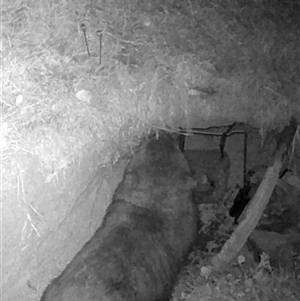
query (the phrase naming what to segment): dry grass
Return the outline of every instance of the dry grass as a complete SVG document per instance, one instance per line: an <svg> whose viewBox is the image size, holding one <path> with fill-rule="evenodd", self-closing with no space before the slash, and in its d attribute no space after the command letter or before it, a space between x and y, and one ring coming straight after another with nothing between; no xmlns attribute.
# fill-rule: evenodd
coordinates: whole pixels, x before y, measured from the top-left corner
<svg viewBox="0 0 300 301"><path fill-rule="evenodd" d="M263 1L242 6L231 1L187 1L159 2L133 1L112 1L108 4L91 2L83 4L79 1L37 1L33 2L3 1L2 74L3 89L2 98L2 149L4 169L8 169L11 164L21 167L23 162L14 162L20 152L39 157L47 173L56 173L83 156L83 152L90 146L102 154L104 163L117 158L124 145L130 144L130 137L139 137L153 127L173 128L178 125L189 126L196 118L208 120L223 116L232 119L245 120L266 128L281 116L282 122L288 119L298 100L283 93L280 89L285 89L292 93L288 87L281 88L279 77L290 84L290 78L298 71L293 63L297 57L293 27L281 27L282 32L278 33L278 24L274 23L276 16L264 19ZM211 94L204 93L204 97L190 97L189 90L197 86L202 91L211 90ZM96 30L102 30L102 65L98 66L99 56L99 37ZM91 57L87 56L82 27L85 23ZM87 91L91 97L78 99L74 96L80 91ZM288 58L290 62L283 71L280 67ZM272 69L274 60L281 74Z"/></svg>

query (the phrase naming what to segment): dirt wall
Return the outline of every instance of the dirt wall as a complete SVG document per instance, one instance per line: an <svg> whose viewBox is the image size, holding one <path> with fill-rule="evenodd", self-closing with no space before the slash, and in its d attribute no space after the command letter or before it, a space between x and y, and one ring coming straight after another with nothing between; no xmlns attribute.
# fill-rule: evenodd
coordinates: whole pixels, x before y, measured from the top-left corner
<svg viewBox="0 0 300 301"><path fill-rule="evenodd" d="M69 169L69 173L60 179L46 183L41 175L37 164L32 165L31 171L25 178L23 196L26 191L26 199L19 199L13 198L13 192L4 194L3 203L4 211L4 217L2 221L3 236L2 243L3 276L2 283L2 301L39 300L45 286L64 269L67 264L93 234L100 224L116 187L121 180L127 160L123 159L113 166L98 166L99 155L94 155L86 158L80 165L75 164ZM21 222L23 214L27 215L26 222Z"/></svg>

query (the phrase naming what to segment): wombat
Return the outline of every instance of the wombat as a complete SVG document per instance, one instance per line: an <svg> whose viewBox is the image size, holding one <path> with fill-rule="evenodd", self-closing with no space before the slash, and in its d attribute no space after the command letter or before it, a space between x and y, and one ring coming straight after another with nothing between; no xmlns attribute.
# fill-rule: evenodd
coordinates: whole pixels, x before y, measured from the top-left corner
<svg viewBox="0 0 300 301"><path fill-rule="evenodd" d="M191 177L188 165L173 136L164 132L159 132L158 136L153 134L143 141L125 170L124 177L114 193L112 202L109 206L101 226L92 237L75 256L60 275L49 284L42 296L41 301L166 301L170 298L179 270L193 243L197 232L197 210L192 197L196 183Z"/></svg>

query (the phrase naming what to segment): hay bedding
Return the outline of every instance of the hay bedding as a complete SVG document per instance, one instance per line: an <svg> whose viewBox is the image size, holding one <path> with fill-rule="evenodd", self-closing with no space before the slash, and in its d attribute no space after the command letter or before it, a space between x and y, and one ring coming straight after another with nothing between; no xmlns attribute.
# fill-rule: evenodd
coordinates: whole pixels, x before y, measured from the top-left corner
<svg viewBox="0 0 300 301"><path fill-rule="evenodd" d="M299 9L298 2L261 1L245 4L241 1L92 1L85 3L81 1L64 2L48 1L21 2L17 0L2 2L2 39L1 50L3 67L1 105L1 176L3 245L3 300L36 300L49 279L61 270L98 226L118 180L122 175L122 167L115 169L110 166L132 149L151 128L169 128L214 125L236 120L250 123L260 129L263 138L271 127L282 129L293 113L299 119L299 63L298 45ZM99 29L102 33L102 63L99 67ZM90 56L88 56L81 25L85 24ZM97 195L101 195L101 203L95 201Z"/></svg>

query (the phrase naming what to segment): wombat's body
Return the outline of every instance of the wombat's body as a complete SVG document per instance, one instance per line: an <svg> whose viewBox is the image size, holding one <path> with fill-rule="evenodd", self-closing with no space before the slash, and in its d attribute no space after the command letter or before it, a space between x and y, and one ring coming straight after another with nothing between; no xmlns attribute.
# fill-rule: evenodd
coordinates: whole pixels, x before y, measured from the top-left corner
<svg viewBox="0 0 300 301"><path fill-rule="evenodd" d="M190 174L188 165L184 157L177 147L176 142L169 134L161 133L158 139L153 136L142 143L134 157L126 168L123 180L116 190L111 204L108 208L102 224L92 237L76 255L59 277L53 280L44 292L41 301L164 301L169 300L181 263L188 253L196 235L197 227L197 211L192 199L192 190L196 185Z"/></svg>

